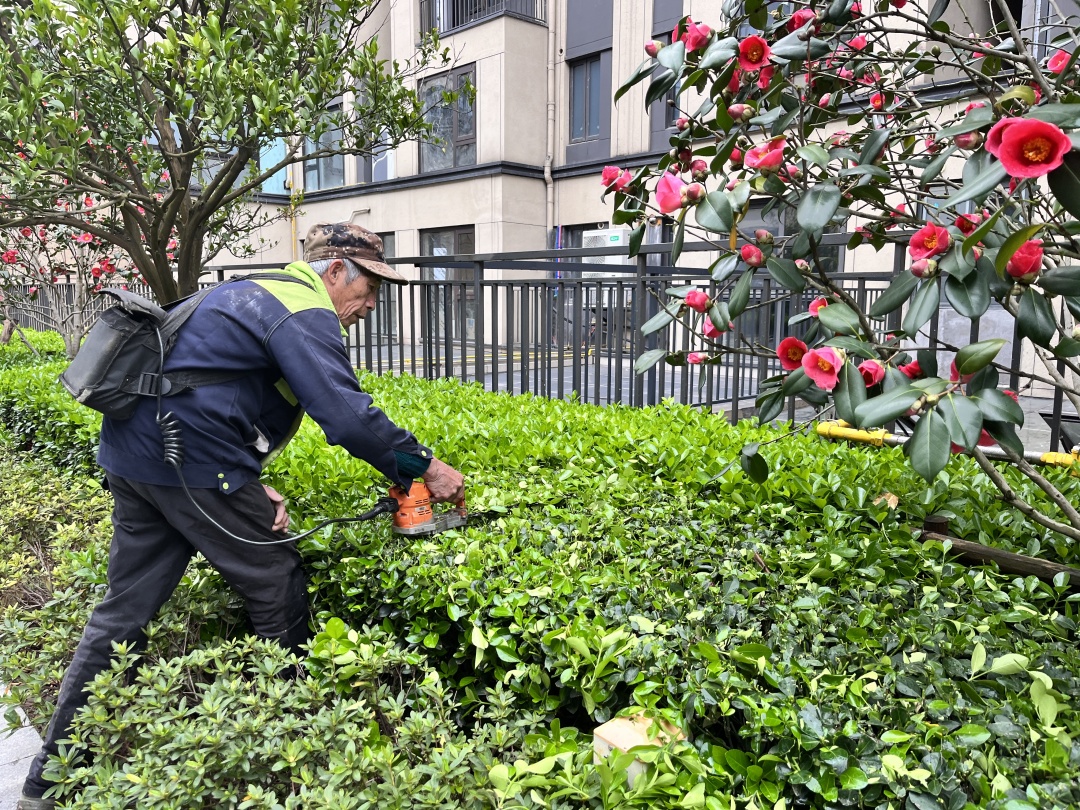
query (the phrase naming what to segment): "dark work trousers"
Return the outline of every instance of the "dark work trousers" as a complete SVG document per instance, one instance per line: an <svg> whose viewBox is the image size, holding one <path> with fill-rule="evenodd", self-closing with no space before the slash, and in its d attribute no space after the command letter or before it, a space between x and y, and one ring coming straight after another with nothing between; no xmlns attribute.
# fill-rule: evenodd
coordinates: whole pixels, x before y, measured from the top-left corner
<svg viewBox="0 0 1080 810"><path fill-rule="evenodd" d="M109 666L113 642L144 643L144 629L178 585L192 556L199 551L223 576L229 585L244 599L252 626L258 636L275 639L295 652L309 637L306 580L294 542L255 546L230 537L208 521L181 488L143 484L109 474L108 483L114 498L113 521L114 532L109 555L107 593L93 612L62 683L55 710L45 736L43 748L32 763L23 791L26 796L39 797L53 784L41 779L48 757L58 752L57 743L68 737L74 715L86 702L85 685ZM283 535L272 531L274 509L260 483L253 482L230 494L208 489L191 489L192 497L212 519L236 536L259 542L281 540Z"/></svg>

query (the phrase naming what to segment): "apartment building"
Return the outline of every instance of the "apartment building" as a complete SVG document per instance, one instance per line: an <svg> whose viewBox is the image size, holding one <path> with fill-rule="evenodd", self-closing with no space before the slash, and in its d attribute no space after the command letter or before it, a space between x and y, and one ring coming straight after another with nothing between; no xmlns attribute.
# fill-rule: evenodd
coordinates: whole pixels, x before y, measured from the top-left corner
<svg viewBox="0 0 1080 810"><path fill-rule="evenodd" d="M614 90L641 63L645 41L668 38L677 20L686 13L705 20L719 18L721 0L402 0L382 4L374 30L386 59L411 56L423 30L435 29L454 56L453 67L419 78L418 91L435 108L431 117L442 142L408 143L370 159L337 156L298 164L275 190L304 189L304 207L294 222L279 222L263 235L269 245L252 260L262 264L286 262L301 255L303 234L315 222L350 220L382 235L389 253L399 256L505 252L581 245L584 232L607 227L613 209L601 197L600 175L603 165L641 166L665 152L676 115L663 101L643 109L644 87L639 86L613 105ZM468 82L475 90L475 99L450 106L438 104L444 88L462 88Z"/></svg>

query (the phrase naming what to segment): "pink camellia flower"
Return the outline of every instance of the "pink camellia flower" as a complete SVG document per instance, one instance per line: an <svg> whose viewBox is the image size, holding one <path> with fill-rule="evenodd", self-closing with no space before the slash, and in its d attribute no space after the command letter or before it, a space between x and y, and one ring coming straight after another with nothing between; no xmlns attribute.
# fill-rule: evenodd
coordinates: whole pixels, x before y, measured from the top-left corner
<svg viewBox="0 0 1080 810"><path fill-rule="evenodd" d="M947 229L928 222L925 226L914 234L909 241L909 254L913 260L925 259L946 252L951 245L951 238Z"/></svg>
<svg viewBox="0 0 1080 810"><path fill-rule="evenodd" d="M662 213L667 214L681 209L684 204L684 198L683 191L687 184L682 180L669 172L665 172L657 185L655 199L658 207Z"/></svg>
<svg viewBox="0 0 1080 810"><path fill-rule="evenodd" d="M692 352L687 355L686 359L687 363L694 365L702 364L706 358L706 356L702 354L696 352Z"/></svg>
<svg viewBox="0 0 1080 810"><path fill-rule="evenodd" d="M868 43L867 39L864 35L859 35L854 37L846 43L851 49L858 51L865 49Z"/></svg>
<svg viewBox="0 0 1080 810"><path fill-rule="evenodd" d="M840 130L833 134L829 139L829 143L833 146L846 146L850 141L850 134L845 130Z"/></svg>
<svg viewBox="0 0 1080 810"><path fill-rule="evenodd" d="M837 384L840 371L844 363L844 357L841 351L830 347L824 347L817 349L809 349L802 358L802 368L818 387L827 391L833 390Z"/></svg>
<svg viewBox="0 0 1080 810"><path fill-rule="evenodd" d="M970 112L974 109L982 108L986 106L984 102L979 102L970 102L965 108L964 112L966 113Z"/></svg>
<svg viewBox="0 0 1080 810"><path fill-rule="evenodd" d="M710 27L704 24L698 25L692 21L688 21L685 34L684 32L682 39L686 47L687 52L692 52L700 49L707 45L712 33Z"/></svg>
<svg viewBox="0 0 1080 810"><path fill-rule="evenodd" d="M807 345L802 341L795 337L790 336L783 339L779 344L777 348L777 355L780 361L781 367L785 370L791 371L801 367L802 360L808 349Z"/></svg>
<svg viewBox="0 0 1080 810"><path fill-rule="evenodd" d="M760 90L766 90L768 89L775 71L775 67L771 65L765 65L759 72L757 84Z"/></svg>
<svg viewBox="0 0 1080 810"><path fill-rule="evenodd" d="M880 362L872 359L866 359L858 366L858 370L862 376L865 384L868 388L881 382L885 375L885 368Z"/></svg>
<svg viewBox="0 0 1080 810"><path fill-rule="evenodd" d="M31 286L28 290L28 294L31 296L35 296L39 289L35 286Z"/></svg>
<svg viewBox="0 0 1080 810"><path fill-rule="evenodd" d="M970 213L968 214L960 214L955 221L955 225L963 234L968 235L975 231L977 227L983 218L981 214L977 213Z"/></svg>
<svg viewBox="0 0 1080 810"><path fill-rule="evenodd" d="M617 192L621 192L631 183L633 178L629 170L624 170L622 174L615 180L613 186Z"/></svg>
<svg viewBox="0 0 1080 810"><path fill-rule="evenodd" d="M744 123L754 116L755 111L753 107L747 104L741 103L729 105L727 111L729 116L735 121L740 123Z"/></svg>
<svg viewBox="0 0 1080 810"><path fill-rule="evenodd" d="M869 97L870 104L874 110L881 111L886 106L886 98L884 94L880 92L876 92Z"/></svg>
<svg viewBox="0 0 1080 810"><path fill-rule="evenodd" d="M954 143L959 148L967 150L974 150L982 143L983 139L982 133L977 131L973 132L959 134L954 137Z"/></svg>
<svg viewBox="0 0 1080 810"><path fill-rule="evenodd" d="M910 379L914 380L922 378L924 374L918 361L914 361L904 365L897 366L898 370Z"/></svg>
<svg viewBox="0 0 1080 810"><path fill-rule="evenodd" d="M1047 68L1051 73L1060 74L1065 70L1071 58L1072 54L1064 50L1056 52L1048 61Z"/></svg>
<svg viewBox="0 0 1080 810"><path fill-rule="evenodd" d="M991 49L994 47L992 43L988 41L984 41L979 43L980 47ZM984 58L986 54L980 51L972 52L972 57L976 59Z"/></svg>
<svg viewBox="0 0 1080 810"><path fill-rule="evenodd" d="M702 331L705 336L710 339L717 339L722 333L708 317L704 321Z"/></svg>
<svg viewBox="0 0 1080 810"><path fill-rule="evenodd" d="M25 226L20 229L20 234L24 237L28 238L32 236L34 232L32 227L28 226Z"/></svg>
<svg viewBox="0 0 1080 810"><path fill-rule="evenodd" d="M739 66L746 71L758 71L767 65L771 51L767 42L761 37L757 35L751 35L742 40L739 44Z"/></svg>
<svg viewBox="0 0 1080 810"><path fill-rule="evenodd" d="M819 310L828 305L829 303L828 299L824 297L819 297L811 302L808 307L808 311L811 316L815 318L819 317Z"/></svg>
<svg viewBox="0 0 1080 810"><path fill-rule="evenodd" d="M699 289L692 289L686 293L685 301L688 307L700 313L704 313L708 308L711 302L710 297L703 291Z"/></svg>
<svg viewBox="0 0 1080 810"><path fill-rule="evenodd" d="M857 1L853 3L850 12L852 18L857 18L861 16L861 3Z"/></svg>
<svg viewBox="0 0 1080 810"><path fill-rule="evenodd" d="M911 273L918 278L929 278L936 274L938 268L938 264L935 260L923 258L913 262L910 268Z"/></svg>
<svg viewBox="0 0 1080 810"><path fill-rule="evenodd" d="M997 122L988 133L986 144L987 151L999 158L1009 175L1015 178L1040 177L1061 166L1065 155L1071 150L1071 140L1057 125L1033 119L1006 118Z"/></svg>
<svg viewBox="0 0 1080 810"><path fill-rule="evenodd" d="M1035 280L1041 271L1043 256L1042 239L1035 239L1024 242L1016 251L1006 265L1006 271L1008 275L1020 282L1029 283Z"/></svg>
<svg viewBox="0 0 1080 810"><path fill-rule="evenodd" d="M603 186L611 186L619 176L622 170L616 166L605 166L602 171L602 176L601 181Z"/></svg>
<svg viewBox="0 0 1080 810"><path fill-rule="evenodd" d="M841 80L850 81L854 78L854 71L848 68L841 68L838 72L838 76Z"/></svg>
<svg viewBox="0 0 1080 810"><path fill-rule="evenodd" d="M794 12L786 25L788 31L793 32L798 30L816 18L816 14L813 10L806 8L802 8Z"/></svg>
<svg viewBox="0 0 1080 810"><path fill-rule="evenodd" d="M764 144L749 149L744 158L744 165L748 168L757 169L764 173L778 171L783 164L783 151L786 146L786 138L781 136L773 139Z"/></svg>
<svg viewBox="0 0 1080 810"><path fill-rule="evenodd" d="M764 254L758 246L753 244L748 243L743 245L740 251L742 259L751 267L761 267L765 262Z"/></svg>
<svg viewBox="0 0 1080 810"><path fill-rule="evenodd" d="M81 232L75 237L75 241L82 244L86 244L93 241L93 235L87 232Z"/></svg>
<svg viewBox="0 0 1080 810"><path fill-rule="evenodd" d="M732 93L737 93L741 85L742 75L742 71L737 67L733 72L732 76L727 86L727 90Z"/></svg>
<svg viewBox="0 0 1080 810"><path fill-rule="evenodd" d="M18 260L18 252L14 249L11 249L4 251L0 258L5 264L15 264Z"/></svg>

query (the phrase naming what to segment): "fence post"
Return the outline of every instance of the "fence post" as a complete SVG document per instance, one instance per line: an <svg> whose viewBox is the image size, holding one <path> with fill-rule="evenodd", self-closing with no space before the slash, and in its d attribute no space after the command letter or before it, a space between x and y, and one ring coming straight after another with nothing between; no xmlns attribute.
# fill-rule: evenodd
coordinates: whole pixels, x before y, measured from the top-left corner
<svg viewBox="0 0 1080 810"><path fill-rule="evenodd" d="M633 371L633 365L647 347L643 345L648 341L642 339L641 327L646 321L647 289L646 275L647 271L647 258L645 254L639 253L636 259L636 277L634 314L632 328L634 350L630 359L633 378L633 403L635 407L642 407L644 400L644 374L638 374Z"/></svg>
<svg viewBox="0 0 1080 810"><path fill-rule="evenodd" d="M473 305L474 333L474 379L484 387L484 375L485 359L483 355L484 339L484 311L482 295L483 289L482 282L485 270L484 262L475 263L473 291L474 301Z"/></svg>

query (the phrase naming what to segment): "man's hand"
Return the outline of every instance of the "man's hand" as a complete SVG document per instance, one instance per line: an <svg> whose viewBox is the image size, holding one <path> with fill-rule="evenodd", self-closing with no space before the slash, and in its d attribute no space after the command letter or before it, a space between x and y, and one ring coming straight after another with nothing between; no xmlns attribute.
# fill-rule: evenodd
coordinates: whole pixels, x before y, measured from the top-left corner
<svg viewBox="0 0 1080 810"><path fill-rule="evenodd" d="M427 470L422 477L427 487L433 502L459 502L464 496L464 480L462 474L455 469L437 459L433 458Z"/></svg>
<svg viewBox="0 0 1080 810"><path fill-rule="evenodd" d="M263 488L271 503L275 512L272 530L278 532L283 532L288 528L290 520L285 507L283 496L270 486L263 484Z"/></svg>

